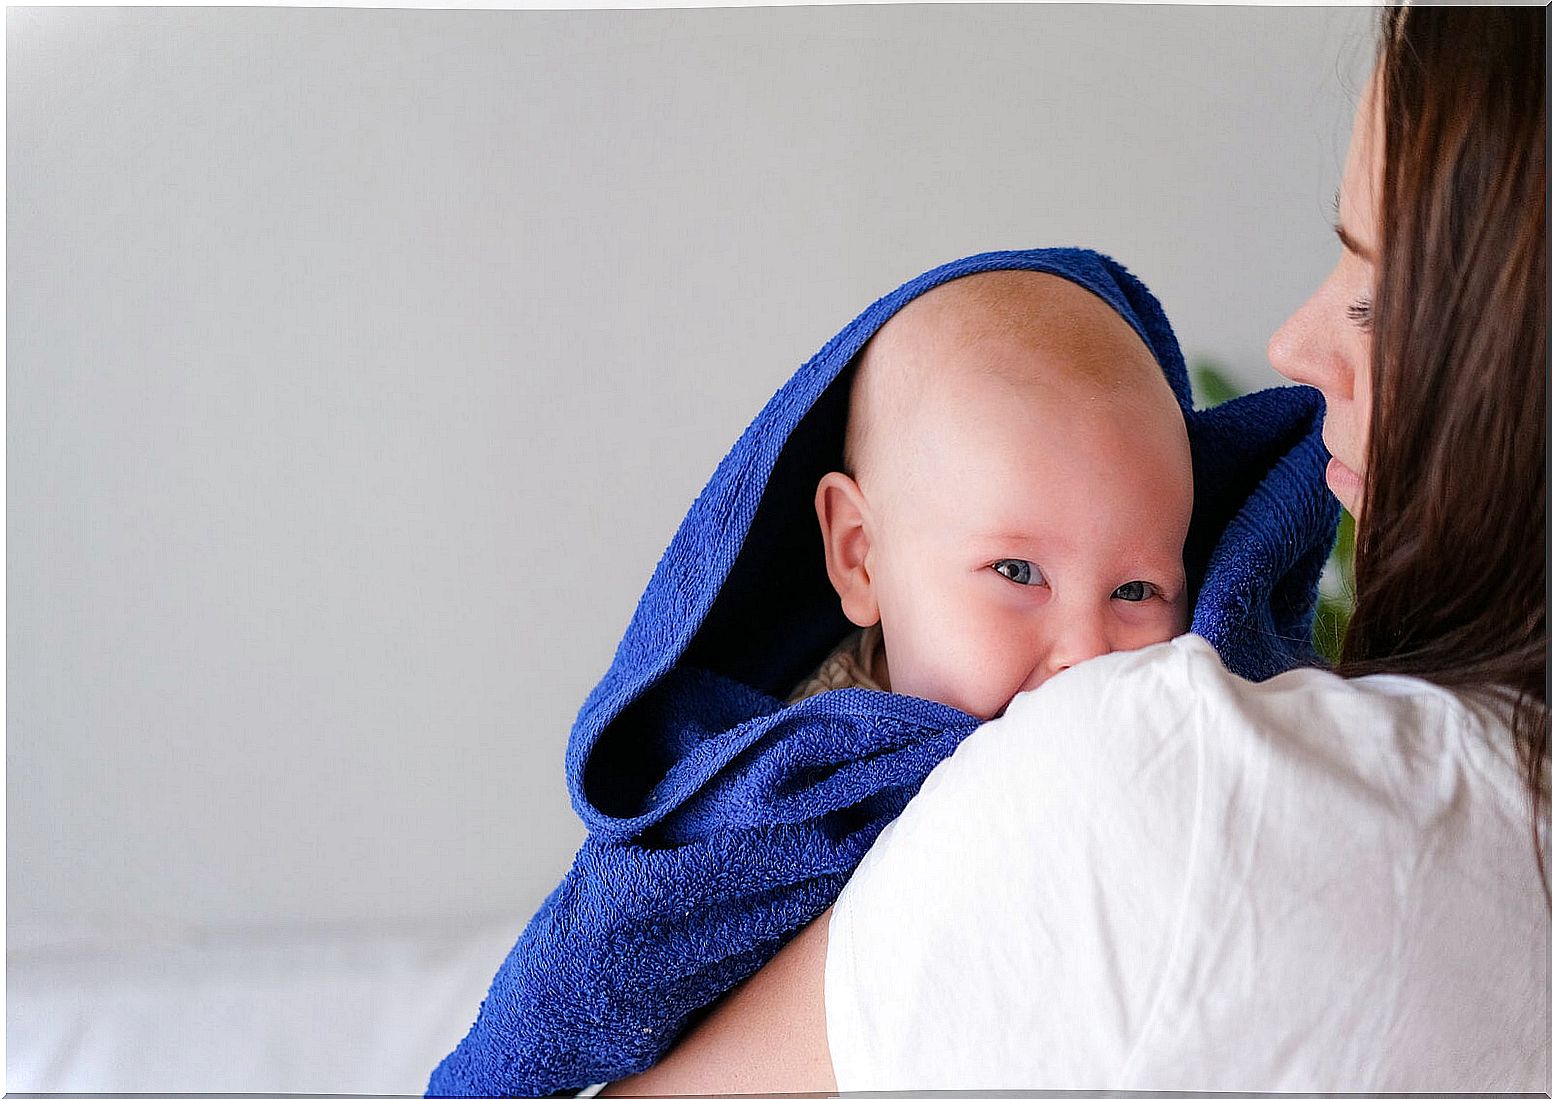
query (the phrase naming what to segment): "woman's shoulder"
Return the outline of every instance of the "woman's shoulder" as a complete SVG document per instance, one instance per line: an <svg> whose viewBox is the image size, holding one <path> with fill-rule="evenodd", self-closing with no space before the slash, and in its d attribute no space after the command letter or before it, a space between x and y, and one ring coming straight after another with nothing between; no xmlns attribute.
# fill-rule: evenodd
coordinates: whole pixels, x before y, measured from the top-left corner
<svg viewBox="0 0 1552 1099"><path fill-rule="evenodd" d="M1413 678L1386 676L1348 680L1321 669L1302 669L1256 684L1231 675L1201 638L1185 637L1163 645L1099 658L1056 676L967 738L877 842L840 898L831 920L826 995L836 1075L842 1088L957 1086L1194 1088L1251 1086L1267 1091L1363 1086L1365 1065L1379 1065L1377 1080L1452 1081L1479 1078L1449 1067L1458 1054L1523 1067L1521 1045L1545 1014L1528 1011L1541 975L1520 946L1546 932L1508 730L1491 708ZM1514 1021L1487 1032L1457 996L1464 972L1477 973L1489 1016ZM929 1028L910 1009L927 1000L945 1005ZM1288 1033L1315 1035L1303 1052L1288 1050ZM1420 1005L1417 1018L1394 1015L1405 1005Z"/></svg>
<svg viewBox="0 0 1552 1099"><path fill-rule="evenodd" d="M1389 782L1398 773L1416 774L1421 769L1463 770L1509 794L1520 790L1518 766L1507 727L1507 708L1491 699L1459 693L1414 677L1384 674L1347 679L1326 668L1300 668L1257 683L1229 672L1209 642L1191 633L1170 642L1093 659L1014 699L1001 719L982 727L963 745L961 766L976 761L1003 768L1026 756L1036 766L1054 762L1114 769L1187 750L1206 764L1261 763L1293 776L1344 773L1355 779Z"/></svg>
<svg viewBox="0 0 1552 1099"><path fill-rule="evenodd" d="M1091 707L1100 701L1108 708L1144 709L1156 713L1159 701L1173 702L1173 710L1195 709L1203 718L1213 716L1214 706L1259 708L1276 714L1292 700L1298 705L1328 701L1339 707L1354 705L1410 710L1418 707L1453 711L1451 719L1480 720L1480 708L1462 695L1419 678L1400 675L1374 675L1347 679L1324 667L1300 667L1263 681L1246 680L1227 669L1217 651L1200 635L1190 633L1137 650L1115 652L1089 660L1050 680L1036 690L1015 697L1006 713L1010 716L1034 706L1072 704Z"/></svg>
<svg viewBox="0 0 1552 1099"><path fill-rule="evenodd" d="M1350 817L1370 828L1378 817L1376 806L1425 808L1463 784L1505 805L1523 797L1514 749L1501 713L1487 704L1408 676L1376 676L1348 679L1322 668L1302 668L1256 683L1228 671L1211 645L1195 634L1140 650L1112 653L1086 662L1015 698L1001 717L978 728L928 778L896 833L935 828L946 819L963 835L973 828L1005 834L1060 828L1073 836L1102 829L1117 860L1144 848L1155 858L1172 842L1178 859L1187 859L1205 814L1256 814L1259 825L1305 829L1309 811L1322 813L1331 827ZM1121 842L1123 834L1146 844Z"/></svg>

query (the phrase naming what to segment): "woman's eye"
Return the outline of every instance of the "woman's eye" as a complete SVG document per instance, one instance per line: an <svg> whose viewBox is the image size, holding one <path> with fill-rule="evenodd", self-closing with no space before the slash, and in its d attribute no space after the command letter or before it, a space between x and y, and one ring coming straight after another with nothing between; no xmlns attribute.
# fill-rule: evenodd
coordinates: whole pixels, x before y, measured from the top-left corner
<svg viewBox="0 0 1552 1099"><path fill-rule="evenodd" d="M1152 584L1142 581L1132 581L1120 586L1112 593L1112 597L1126 601L1141 602L1158 593L1158 589Z"/></svg>
<svg viewBox="0 0 1552 1099"><path fill-rule="evenodd" d="M1040 570L1029 561L1015 559L1002 559L991 565L996 571L1015 584L1025 585L1044 584L1044 577Z"/></svg>
<svg viewBox="0 0 1552 1099"><path fill-rule="evenodd" d="M1349 304L1346 310L1347 316L1359 329L1367 331L1372 327L1373 320L1372 311L1372 301L1366 297L1361 297Z"/></svg>

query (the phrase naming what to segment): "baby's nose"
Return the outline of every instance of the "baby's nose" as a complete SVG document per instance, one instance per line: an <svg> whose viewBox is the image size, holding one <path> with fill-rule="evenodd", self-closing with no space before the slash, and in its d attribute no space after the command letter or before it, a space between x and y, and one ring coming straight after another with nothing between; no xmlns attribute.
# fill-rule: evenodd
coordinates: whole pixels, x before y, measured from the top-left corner
<svg viewBox="0 0 1552 1099"><path fill-rule="evenodd" d="M1066 625L1051 648L1046 662L1046 672L1048 677L1084 661L1111 651L1111 647L1102 625L1096 620L1081 618Z"/></svg>

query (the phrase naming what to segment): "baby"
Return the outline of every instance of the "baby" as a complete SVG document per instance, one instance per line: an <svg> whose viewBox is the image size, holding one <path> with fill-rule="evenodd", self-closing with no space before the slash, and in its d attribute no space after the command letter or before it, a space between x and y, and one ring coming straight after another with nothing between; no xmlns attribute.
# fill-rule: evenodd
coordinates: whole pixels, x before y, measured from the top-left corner
<svg viewBox="0 0 1552 1099"><path fill-rule="evenodd" d="M567 752L568 782L589 838L499 969L469 1035L440 1065L430 1087L438 1095L549 1095L635 1074L657 1062L700 1010L717 1001L833 901L859 860L935 767L1017 694L1092 656L1171 639L1192 623L1237 673L1261 679L1307 662L1315 585L1335 528L1335 504L1325 489L1319 395L1303 388L1266 391L1208 412L1183 411L1189 390L1173 332L1147 289L1111 259L1081 249L988 253L945 264L873 303L788 380L719 463L666 550L604 677L580 710ZM797 697L846 686L876 687L780 706L803 677ZM1189 524L1193 570L1189 593L1182 563Z"/></svg>
<svg viewBox="0 0 1552 1099"><path fill-rule="evenodd" d="M857 361L850 397L843 471L822 477L814 497L829 577L847 618L858 627L789 698L789 702L839 687L858 686L929 698L987 720L1001 713L1014 695L1089 657L1164 641L1185 632L1190 618L1182 553L1192 510L1192 463L1183 415L1159 365L1135 331L1100 298L1066 279L1038 272L1009 270L970 275L945 283L908 303L873 336Z"/></svg>

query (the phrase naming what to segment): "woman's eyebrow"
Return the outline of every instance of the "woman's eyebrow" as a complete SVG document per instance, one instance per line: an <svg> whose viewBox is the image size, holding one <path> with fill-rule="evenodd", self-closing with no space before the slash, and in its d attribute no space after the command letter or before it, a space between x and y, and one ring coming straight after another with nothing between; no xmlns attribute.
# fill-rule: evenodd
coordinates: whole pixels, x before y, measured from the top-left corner
<svg viewBox="0 0 1552 1099"><path fill-rule="evenodd" d="M1333 196L1332 204L1334 221L1333 226L1334 231L1339 240L1346 249L1365 261L1373 263L1374 259L1373 255L1367 247L1356 241L1341 223L1340 210L1340 189Z"/></svg>
<svg viewBox="0 0 1552 1099"><path fill-rule="evenodd" d="M1342 225L1338 224L1334 227L1337 236L1345 248L1360 258L1368 262L1373 262L1373 255L1367 248L1352 237Z"/></svg>

